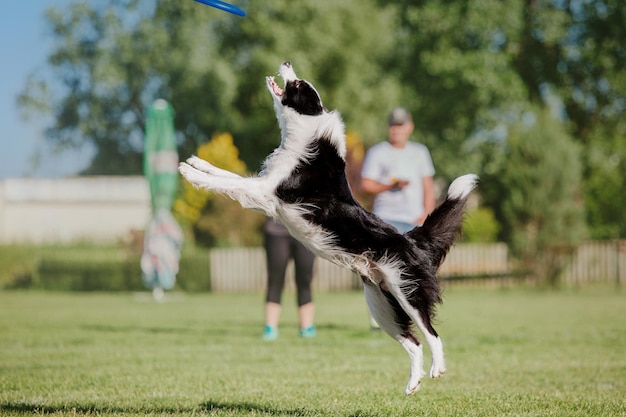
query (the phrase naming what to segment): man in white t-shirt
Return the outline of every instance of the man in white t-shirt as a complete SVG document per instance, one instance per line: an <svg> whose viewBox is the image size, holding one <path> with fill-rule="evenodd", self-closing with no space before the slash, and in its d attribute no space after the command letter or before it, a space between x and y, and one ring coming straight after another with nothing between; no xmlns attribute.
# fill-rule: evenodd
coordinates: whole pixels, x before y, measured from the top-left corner
<svg viewBox="0 0 626 417"><path fill-rule="evenodd" d="M375 196L373 212L381 218L396 227L400 233L404 233L423 223L426 217L434 208L435 204L434 185L433 178L435 171L428 148L422 144L408 141L414 129L414 125L410 113L402 107L396 107L389 116L388 140L380 143L369 149L365 158L361 174L361 182L362 190Z"/></svg>

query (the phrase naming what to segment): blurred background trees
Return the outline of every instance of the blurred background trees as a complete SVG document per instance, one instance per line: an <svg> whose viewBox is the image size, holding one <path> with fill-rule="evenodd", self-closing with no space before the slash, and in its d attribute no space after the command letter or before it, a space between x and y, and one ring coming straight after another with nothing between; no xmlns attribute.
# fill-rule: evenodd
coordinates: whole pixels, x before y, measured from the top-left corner
<svg viewBox="0 0 626 417"><path fill-rule="evenodd" d="M371 0L268 0L245 5L248 16L244 19L189 1L153 0L113 0L89 3L77 2L66 10L50 10L46 17L56 44L48 59L56 77L56 85L32 77L18 100L25 111L51 111L55 122L46 128L47 139L60 147L93 146L95 157L83 174L140 174L144 119L148 103L160 96L174 106L180 156L185 159L218 132L230 132L241 159L251 171L257 171L264 157L276 146L278 133L270 98L265 89L264 75L275 74L281 61L292 60L300 76L315 81L327 107L341 111L347 127L366 147L385 138L387 111L399 103L411 109L416 123L416 139L430 147L439 179L445 183L461 173L476 172L483 178L481 216L486 232L472 232L474 239L495 235L520 251L545 247L562 248L576 244L582 237L607 238L626 237L626 214L621 201L626 192L626 71L626 4L619 0L498 0L470 1L399 0L393 3Z"/></svg>

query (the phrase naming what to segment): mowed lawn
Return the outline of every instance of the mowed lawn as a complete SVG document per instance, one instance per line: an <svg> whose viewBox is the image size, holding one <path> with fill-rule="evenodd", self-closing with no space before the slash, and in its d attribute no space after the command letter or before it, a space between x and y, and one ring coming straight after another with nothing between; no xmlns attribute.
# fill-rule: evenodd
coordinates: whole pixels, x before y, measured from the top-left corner
<svg viewBox="0 0 626 417"><path fill-rule="evenodd" d="M437 321L446 354L448 373L439 380L424 379L421 391L407 398L403 393L409 369L409 359L399 344L383 334L370 330L363 296L360 292L316 294L318 337L309 341L298 338L294 294L285 294L280 339L270 343L261 341L263 297L259 294L171 294L167 302L154 304L147 294L0 292L0 415L87 415L340 416L626 416L626 291L613 288L591 288L556 292L525 289L493 290L447 290ZM425 348L427 368L431 359Z"/></svg>

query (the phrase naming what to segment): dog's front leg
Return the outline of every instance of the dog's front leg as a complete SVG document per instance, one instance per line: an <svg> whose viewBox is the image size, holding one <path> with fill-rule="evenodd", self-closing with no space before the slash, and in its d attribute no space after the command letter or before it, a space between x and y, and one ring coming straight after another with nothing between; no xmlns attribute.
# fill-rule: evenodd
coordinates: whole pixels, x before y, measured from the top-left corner
<svg viewBox="0 0 626 417"><path fill-rule="evenodd" d="M214 175L222 177L233 178L242 178L241 176L232 172L219 168L204 160L196 156L192 156L186 160L186 163L196 169L205 173Z"/></svg>
<svg viewBox="0 0 626 417"><path fill-rule="evenodd" d="M245 208L249 208L261 210L273 218L276 214L276 206L273 191L268 185L266 179L262 177L240 177L235 174L232 176L219 176L201 171L186 163L179 164L179 171L184 178L197 188L226 195L240 203Z"/></svg>

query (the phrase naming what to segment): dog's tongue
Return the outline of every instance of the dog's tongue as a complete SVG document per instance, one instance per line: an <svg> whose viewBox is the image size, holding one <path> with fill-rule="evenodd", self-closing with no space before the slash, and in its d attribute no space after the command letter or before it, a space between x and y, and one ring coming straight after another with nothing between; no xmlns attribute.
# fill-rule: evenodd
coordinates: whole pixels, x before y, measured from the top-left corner
<svg viewBox="0 0 626 417"><path fill-rule="evenodd" d="M283 95L283 91L276 83L273 77L269 77L270 82L270 86L271 86L273 91L276 96L281 96Z"/></svg>

